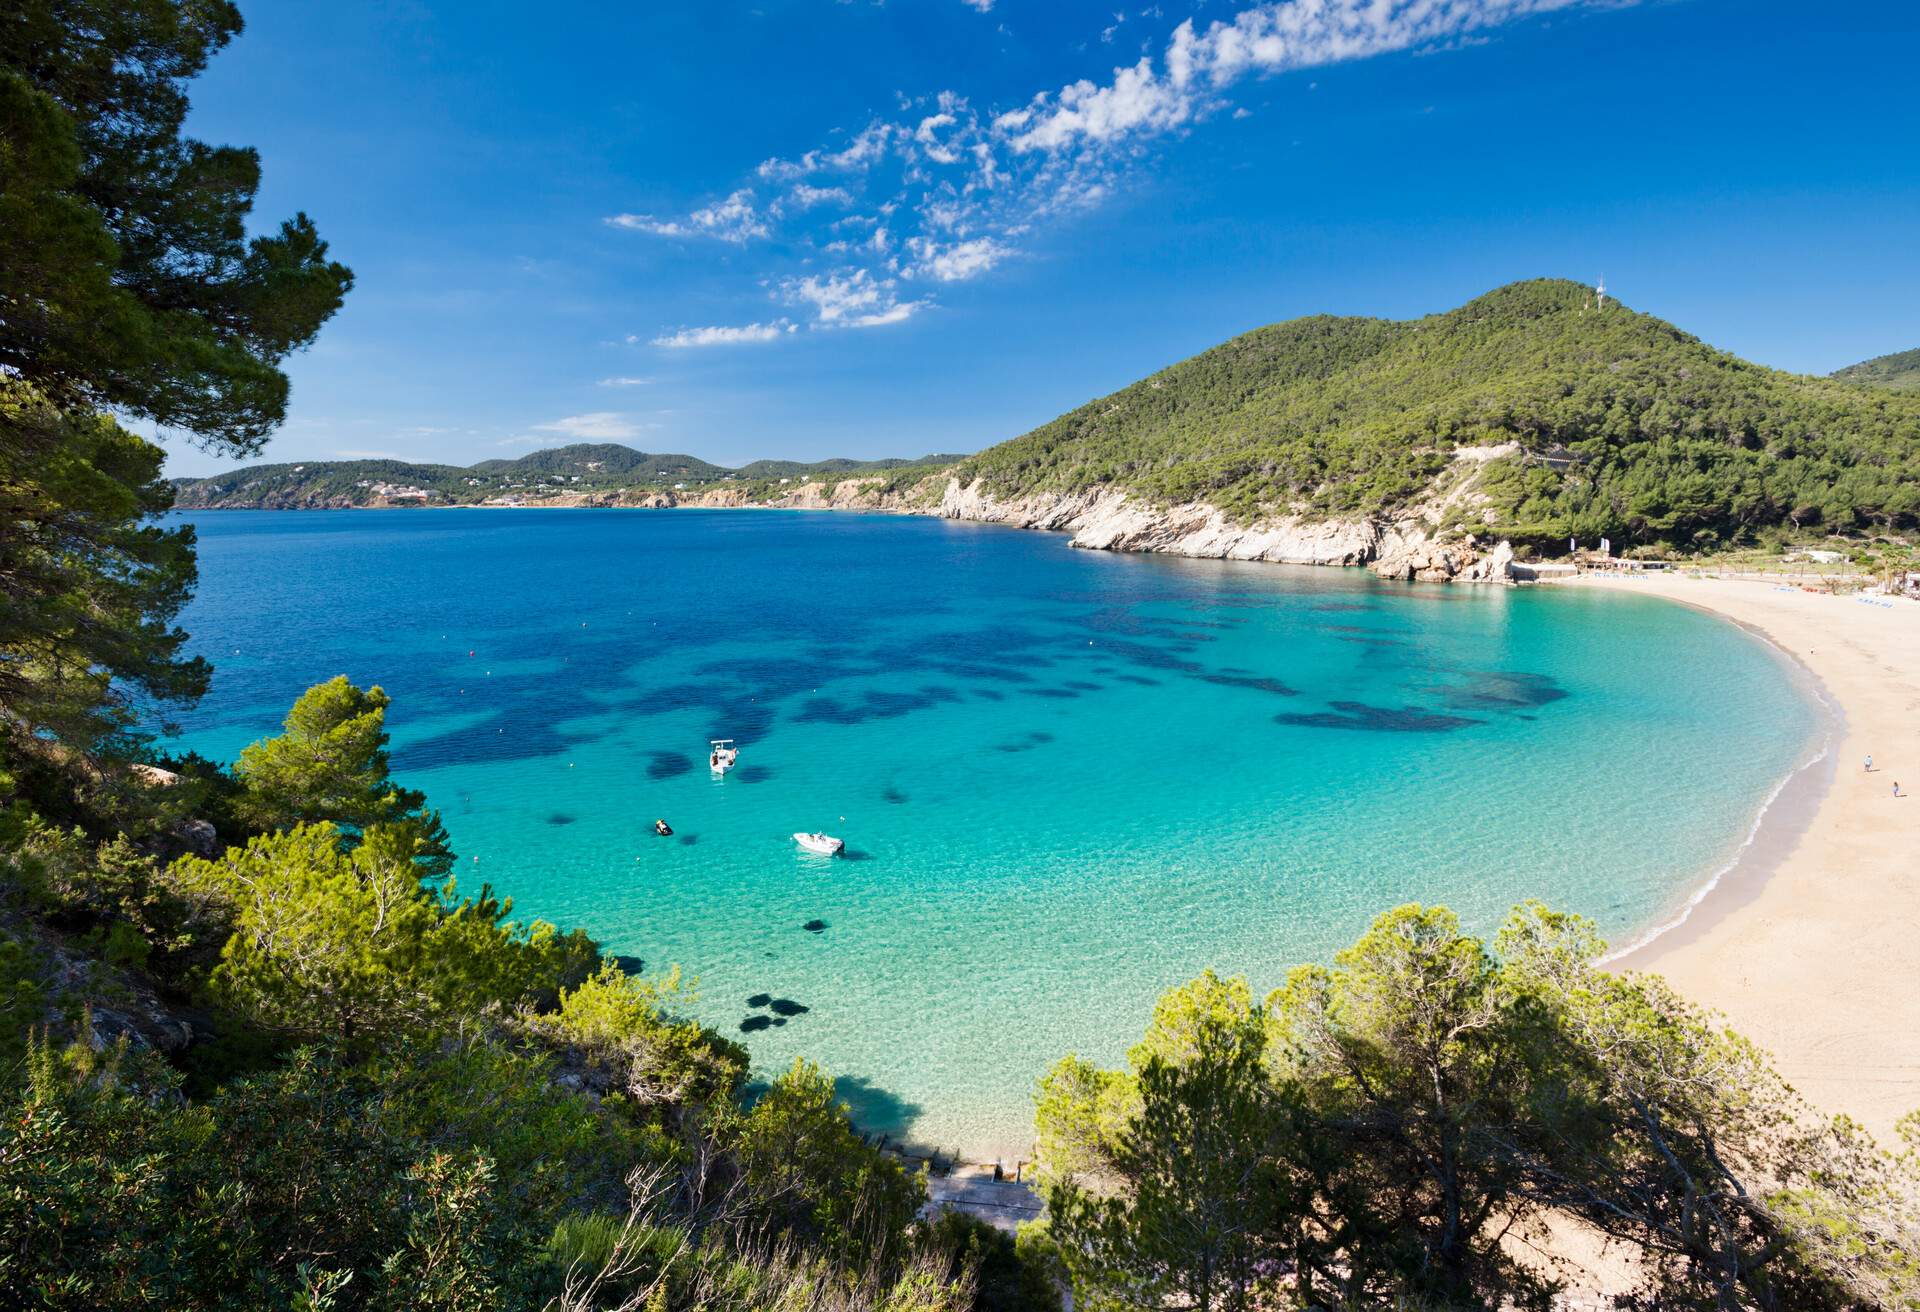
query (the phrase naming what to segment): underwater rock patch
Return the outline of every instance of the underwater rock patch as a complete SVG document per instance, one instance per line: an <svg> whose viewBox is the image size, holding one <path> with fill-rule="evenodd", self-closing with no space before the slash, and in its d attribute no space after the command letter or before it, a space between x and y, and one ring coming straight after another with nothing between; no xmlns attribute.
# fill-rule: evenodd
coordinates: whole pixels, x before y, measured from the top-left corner
<svg viewBox="0 0 1920 1312"><path fill-rule="evenodd" d="M1415 707L1390 708L1349 701L1335 701L1328 712L1300 714L1282 714L1274 717L1276 723L1293 726L1378 732L1421 733L1446 732L1484 723L1480 720L1428 711Z"/></svg>
<svg viewBox="0 0 1920 1312"><path fill-rule="evenodd" d="M1496 671L1492 672L1474 672L1463 676L1463 685L1444 689L1442 694L1450 705L1467 708L1508 709L1536 708L1567 697L1570 693L1550 675L1531 672Z"/></svg>
<svg viewBox="0 0 1920 1312"><path fill-rule="evenodd" d="M648 779L657 781L684 775L692 771L694 762L690 757L683 753L672 751L655 751L650 753L646 771Z"/></svg>
<svg viewBox="0 0 1920 1312"><path fill-rule="evenodd" d="M1194 676L1202 681L1218 685L1244 688L1287 697L1299 695L1298 691L1276 678L1266 676L1225 673L1205 673Z"/></svg>

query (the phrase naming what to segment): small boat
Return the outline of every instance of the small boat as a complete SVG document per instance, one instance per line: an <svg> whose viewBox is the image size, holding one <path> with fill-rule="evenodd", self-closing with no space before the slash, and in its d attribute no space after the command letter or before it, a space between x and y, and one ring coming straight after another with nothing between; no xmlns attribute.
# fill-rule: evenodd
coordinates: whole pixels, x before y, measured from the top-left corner
<svg viewBox="0 0 1920 1312"><path fill-rule="evenodd" d="M724 776L735 764L739 753L732 739L710 740L710 771L717 776Z"/></svg>
<svg viewBox="0 0 1920 1312"><path fill-rule="evenodd" d="M820 855L835 856L841 853L845 845L842 839L821 833L812 833L798 832L792 835L794 841L803 849Z"/></svg>
<svg viewBox="0 0 1920 1312"><path fill-rule="evenodd" d="M657 819L654 823L654 829L657 835L662 836L672 836L674 832L664 819Z"/></svg>

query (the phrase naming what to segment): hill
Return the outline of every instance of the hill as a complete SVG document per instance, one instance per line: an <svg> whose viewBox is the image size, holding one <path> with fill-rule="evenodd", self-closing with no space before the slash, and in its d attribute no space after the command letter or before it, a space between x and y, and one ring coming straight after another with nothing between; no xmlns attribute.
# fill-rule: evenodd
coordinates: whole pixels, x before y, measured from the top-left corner
<svg viewBox="0 0 1920 1312"><path fill-rule="evenodd" d="M1911 525L1920 514L1920 398L1775 371L1716 349L1668 323L1613 302L1596 309L1593 291L1571 281L1541 280L1507 285L1449 312L1409 321L1316 316L1254 330L962 462L958 476L998 502L1115 489L1155 506L1206 505L1241 525L1276 519L1382 519L1425 512L1447 527L1541 544L1608 535L1618 544L1700 549L1777 530Z"/></svg>
<svg viewBox="0 0 1920 1312"><path fill-rule="evenodd" d="M1836 371L1831 377L1843 381L1900 390L1920 390L1920 347L1912 350L1880 356Z"/></svg>
<svg viewBox="0 0 1920 1312"><path fill-rule="evenodd" d="M962 458L955 456L859 461L839 458L820 462L758 461L735 471L688 455L644 453L616 444L577 444L536 451L515 459L489 459L467 467L388 460L317 461L250 466L207 478L174 480L176 506L182 509L266 509L479 504L491 499L598 498L638 489L706 486L726 481L748 486L788 478L834 479L852 474L912 469L933 461L945 466Z"/></svg>
<svg viewBox="0 0 1920 1312"><path fill-rule="evenodd" d="M711 481L731 472L725 468L687 455L643 453L614 443L570 445L539 450L513 460L495 459L476 463L470 471L477 474L537 476L548 475L573 476L595 481L655 482L680 480Z"/></svg>
<svg viewBox="0 0 1920 1312"><path fill-rule="evenodd" d="M868 460L833 458L810 463L774 460L755 461L735 471L742 479L759 479L840 477L923 467L939 467L953 465L967 457L957 454L933 454L915 459L887 458Z"/></svg>

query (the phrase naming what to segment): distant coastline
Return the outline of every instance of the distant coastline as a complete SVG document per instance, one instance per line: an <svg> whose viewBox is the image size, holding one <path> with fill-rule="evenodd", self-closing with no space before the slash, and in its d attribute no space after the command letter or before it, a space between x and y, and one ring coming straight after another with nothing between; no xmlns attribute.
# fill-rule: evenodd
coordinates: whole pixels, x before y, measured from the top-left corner
<svg viewBox="0 0 1920 1312"><path fill-rule="evenodd" d="M978 479L963 484L948 467L936 470L806 481L773 490L729 484L682 490L631 489L619 494L573 494L458 504L415 500L359 505L184 505L177 510L425 510L448 509L523 510L620 510L725 509L862 511L935 517L1071 534L1071 545L1089 549L1295 565L1366 566L1382 577L1414 581L1506 581L1511 552L1504 545L1442 535L1438 519L1419 506L1396 516L1283 516L1240 524L1219 508L1204 502L1160 506L1109 486L1082 491L999 498Z"/></svg>

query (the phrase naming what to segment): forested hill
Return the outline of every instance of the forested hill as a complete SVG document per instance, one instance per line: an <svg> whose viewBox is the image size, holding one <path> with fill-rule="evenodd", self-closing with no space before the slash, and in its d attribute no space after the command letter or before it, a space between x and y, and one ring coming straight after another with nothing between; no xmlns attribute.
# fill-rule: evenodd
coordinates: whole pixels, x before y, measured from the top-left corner
<svg viewBox="0 0 1920 1312"><path fill-rule="evenodd" d="M1478 462L1475 487L1449 514L1520 542L1609 535L1618 543L1702 548L1790 529L1839 531L1913 523L1920 514L1920 397L1772 370L1716 349L1668 323L1613 302L1597 307L1592 289L1564 280L1538 280L1504 286L1452 311L1410 321L1314 316L1252 331L973 457L958 469L1001 496L1115 485L1157 503L1209 502L1244 522L1275 514L1390 515L1428 499L1463 447L1510 447L1512 454Z"/></svg>
<svg viewBox="0 0 1920 1312"><path fill-rule="evenodd" d="M384 505L445 505L610 494L636 488L693 487L729 482L838 477L870 471L889 471L924 464L949 465L962 457L946 455L909 459L831 459L819 462L759 461L734 471L688 455L642 453L617 444L576 444L537 451L517 459L489 459L468 467L387 460L317 461L249 466L207 478L174 480L177 507L183 509L321 508Z"/></svg>
<svg viewBox="0 0 1920 1312"><path fill-rule="evenodd" d="M1920 391L1920 347L1912 350L1880 356L1836 371L1831 377L1844 381L1900 390Z"/></svg>

